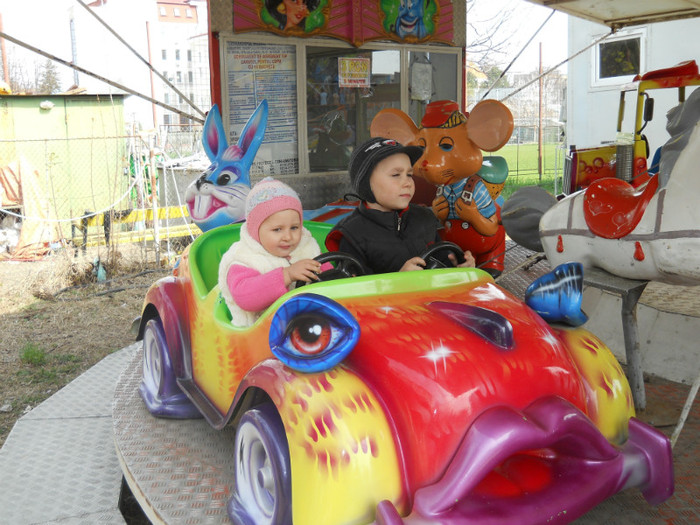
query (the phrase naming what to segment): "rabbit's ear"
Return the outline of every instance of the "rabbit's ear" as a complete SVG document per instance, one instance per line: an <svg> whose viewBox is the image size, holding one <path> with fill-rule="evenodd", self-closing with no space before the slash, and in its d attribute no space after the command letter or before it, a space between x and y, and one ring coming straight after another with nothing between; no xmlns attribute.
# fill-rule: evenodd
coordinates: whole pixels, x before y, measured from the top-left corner
<svg viewBox="0 0 700 525"><path fill-rule="evenodd" d="M245 161L250 165L253 161L256 154L264 138L267 123L268 113L268 103L264 98L249 119L244 128L238 141L238 145L243 153Z"/></svg>
<svg viewBox="0 0 700 525"><path fill-rule="evenodd" d="M218 106L215 104L209 112L205 121L202 137L202 141L204 149L208 157L212 162L219 158L228 147L228 143L221 116Z"/></svg>

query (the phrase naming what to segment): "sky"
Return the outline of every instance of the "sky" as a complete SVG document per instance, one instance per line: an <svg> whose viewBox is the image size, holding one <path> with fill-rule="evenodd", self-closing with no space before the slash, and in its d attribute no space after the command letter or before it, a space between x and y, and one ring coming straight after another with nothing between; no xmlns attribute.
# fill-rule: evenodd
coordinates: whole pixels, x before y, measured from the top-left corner
<svg viewBox="0 0 700 525"><path fill-rule="evenodd" d="M0 0L0 15L2 15L3 31L9 35L18 39L32 46L65 60L71 61L70 35L67 30L68 24L68 10L72 5L76 11L85 9L74 0ZM47 60L43 56L6 42L8 56L21 56L25 62L25 68L29 71L34 71L28 64L35 61L42 65ZM61 87L67 89L72 82L73 74L70 68L56 64L62 79Z"/></svg>
<svg viewBox="0 0 700 525"><path fill-rule="evenodd" d="M511 35L508 41L508 52L503 57L496 57L497 65L502 68L508 65L551 13L551 9L522 0L477 0L475 6L470 12L470 20L476 21L487 20L502 13L512 13L505 29ZM529 72L539 69L539 44L542 43L542 62L545 70L567 59L568 41L568 15L556 12L527 47L522 52L509 71L514 72ZM468 40L470 35L468 30L467 36Z"/></svg>

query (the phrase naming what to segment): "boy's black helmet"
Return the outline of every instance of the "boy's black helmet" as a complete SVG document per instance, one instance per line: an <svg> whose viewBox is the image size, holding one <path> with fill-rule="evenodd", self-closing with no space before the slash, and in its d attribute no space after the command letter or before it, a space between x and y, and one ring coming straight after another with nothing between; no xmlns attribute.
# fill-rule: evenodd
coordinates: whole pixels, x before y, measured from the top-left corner
<svg viewBox="0 0 700 525"><path fill-rule="evenodd" d="M390 156L399 153L403 153L409 156L411 164L415 164L423 154L423 148L415 146L404 146L395 140L382 137L374 137L354 149L349 165L349 173L353 189L362 200L372 203L376 202L370 186L370 176L377 163Z"/></svg>

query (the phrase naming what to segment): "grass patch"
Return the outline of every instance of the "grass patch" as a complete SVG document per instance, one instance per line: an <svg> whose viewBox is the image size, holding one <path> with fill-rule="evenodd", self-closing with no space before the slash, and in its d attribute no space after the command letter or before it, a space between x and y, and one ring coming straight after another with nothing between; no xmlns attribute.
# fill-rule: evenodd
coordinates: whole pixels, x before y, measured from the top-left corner
<svg viewBox="0 0 700 525"><path fill-rule="evenodd" d="M81 358L71 354L63 354L51 355L44 352L35 345L28 344L22 354L22 362L27 365L17 370L16 375L18 379L24 383L31 384L45 384L48 386L59 384L63 379L73 376L81 370ZM25 354L32 356L25 359Z"/></svg>
<svg viewBox="0 0 700 525"><path fill-rule="evenodd" d="M33 368L29 369L21 369L17 371L17 377L25 383L53 383L58 379L59 375L57 371L53 368L40 368L36 369Z"/></svg>
<svg viewBox="0 0 700 525"><path fill-rule="evenodd" d="M539 175L538 166L538 145L534 143L530 144L509 144L492 154L504 157L508 163L509 171L509 179L514 178L526 177ZM556 143L543 143L542 158L543 178L547 175L553 178L558 171L560 175L563 169L564 150Z"/></svg>
<svg viewBox="0 0 700 525"><path fill-rule="evenodd" d="M73 280L63 276L68 274L65 270L75 262L71 253L65 256L50 257L38 262L11 264L0 264L0 357L0 406L11 406L11 412L0 412L0 447L4 442L11 428L28 407L31 409L116 349L120 349L135 342L129 330L133 319L140 313L146 289L160 276L153 273L142 274L143 266L130 268L131 252L118 260L119 268L109 275L119 280L107 286L125 289L110 295L97 295L106 287L91 284L81 288L70 298L67 292L54 299L58 292L73 284ZM45 363L35 367L21 358L21 352L27 345L28 341L45 351ZM32 292L41 285L46 288L48 300L38 299ZM37 315L43 315L45 320L37 321ZM91 264L93 257L91 253L87 260ZM157 272L168 271L157 268Z"/></svg>
<svg viewBox="0 0 700 525"><path fill-rule="evenodd" d="M45 396L37 394L31 395L21 397L17 402L17 409L23 410L27 406L35 406L39 404L45 400Z"/></svg>
<svg viewBox="0 0 700 525"><path fill-rule="evenodd" d="M37 345L33 343L26 343L20 351L20 358L23 364L28 364L34 366L39 366L45 364L46 360L46 352Z"/></svg>
<svg viewBox="0 0 700 525"><path fill-rule="evenodd" d="M542 161L543 174L540 176L538 168L538 144L512 144L508 145L492 154L504 157L508 163L509 175L501 195L506 200L519 188L527 186L539 186L553 194L561 192L561 181L558 181L555 188L555 179L562 176L564 152L556 143L543 144Z"/></svg>
<svg viewBox="0 0 700 525"><path fill-rule="evenodd" d="M70 354L59 354L54 357L55 360L59 363L77 363L81 362L82 359L78 356Z"/></svg>
<svg viewBox="0 0 700 525"><path fill-rule="evenodd" d="M508 178L504 188L501 193L505 201L516 191L520 188L528 186L538 186L543 188L547 191L554 195L561 192L561 184L558 184L555 192L555 178L551 176L540 179L537 175L525 177L522 176L516 179Z"/></svg>

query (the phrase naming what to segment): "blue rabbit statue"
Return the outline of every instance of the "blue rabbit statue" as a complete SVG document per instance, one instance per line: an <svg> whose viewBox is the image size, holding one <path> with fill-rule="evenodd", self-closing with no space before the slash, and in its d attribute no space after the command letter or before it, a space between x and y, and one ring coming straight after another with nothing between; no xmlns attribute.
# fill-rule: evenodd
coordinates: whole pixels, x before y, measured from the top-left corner
<svg viewBox="0 0 700 525"><path fill-rule="evenodd" d="M218 106L214 105L209 112L203 128L202 141L206 154L212 163L204 173L186 188L185 199L189 213L195 224L204 232L213 228L243 220L245 215L245 200L250 188L250 168L264 137L267 123L268 111L267 101L263 100L248 120L241 134L238 144L229 146Z"/></svg>

